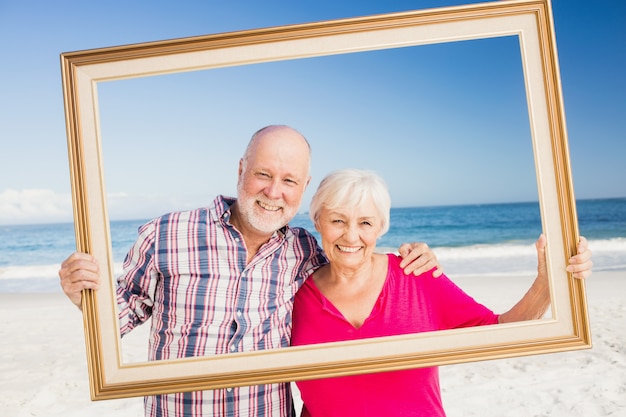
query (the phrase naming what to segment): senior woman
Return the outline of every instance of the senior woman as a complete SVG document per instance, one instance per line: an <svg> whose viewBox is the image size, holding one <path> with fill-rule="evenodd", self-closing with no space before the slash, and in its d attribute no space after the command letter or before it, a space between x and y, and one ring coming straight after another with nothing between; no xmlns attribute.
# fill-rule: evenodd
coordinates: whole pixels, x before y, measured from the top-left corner
<svg viewBox="0 0 626 417"><path fill-rule="evenodd" d="M550 302L544 252L545 239L542 235L536 243L538 257L538 275L528 292L510 311L499 315L472 299L444 275L435 279L431 271L416 278L406 277L399 265L401 259L397 255L375 253L376 240L389 229L390 196L383 180L374 173L357 170L340 170L329 175L322 181L311 202L310 214L330 263L317 270L296 294L293 313L292 345L299 345L369 338L491 324L539 318L546 312ZM424 368L296 382L304 402L302 417L357 416L444 416L437 367ZM591 273L591 255L585 239L581 238L577 255L572 258L567 268L578 278L584 278Z"/></svg>

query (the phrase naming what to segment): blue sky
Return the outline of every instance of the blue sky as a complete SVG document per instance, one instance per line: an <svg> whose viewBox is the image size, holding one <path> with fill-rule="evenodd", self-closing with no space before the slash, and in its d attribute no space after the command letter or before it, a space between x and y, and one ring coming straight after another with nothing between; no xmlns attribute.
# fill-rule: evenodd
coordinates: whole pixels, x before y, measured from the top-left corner
<svg viewBox="0 0 626 417"><path fill-rule="evenodd" d="M111 218L147 218L170 210L191 208L208 203L216 193L234 194L237 163L251 133L269 123L287 123L306 134L313 147L313 179L307 197L326 173L335 168L356 167L376 170L387 180L395 206L479 203L536 200L536 189L517 39L503 38L283 62L107 83L99 87L106 180ZM0 43L3 51L0 84L0 224L71 221L70 188L59 57L63 52L224 32L409 10L464 3L452 1L323 1L311 2L276 1L98 2L72 1L0 1ZM555 0L553 7L576 198L626 197L626 80L626 5L620 0L591 2Z"/></svg>

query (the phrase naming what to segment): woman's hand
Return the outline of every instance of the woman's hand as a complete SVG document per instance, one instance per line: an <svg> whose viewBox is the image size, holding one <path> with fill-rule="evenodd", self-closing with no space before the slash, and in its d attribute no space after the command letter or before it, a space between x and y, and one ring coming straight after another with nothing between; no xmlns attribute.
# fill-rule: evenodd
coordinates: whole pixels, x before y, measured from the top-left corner
<svg viewBox="0 0 626 417"><path fill-rule="evenodd" d="M591 259L592 255L592 251L588 247L588 243L585 237L581 236L577 248L577 254L573 256L569 259L569 263L565 270L571 272L573 277L580 279L585 279L591 275L593 263Z"/></svg>
<svg viewBox="0 0 626 417"><path fill-rule="evenodd" d="M535 245L537 250L538 268L538 272L537 277L528 291L519 302L508 311L499 316L499 322L503 323L537 319L543 316L550 304L550 298L548 277L545 253L546 243L546 236L541 234ZM577 249L577 254L570 258L569 263L565 270L572 273L575 278L582 279L590 277L592 264L591 257L592 253L588 248L588 243L585 237L581 237Z"/></svg>

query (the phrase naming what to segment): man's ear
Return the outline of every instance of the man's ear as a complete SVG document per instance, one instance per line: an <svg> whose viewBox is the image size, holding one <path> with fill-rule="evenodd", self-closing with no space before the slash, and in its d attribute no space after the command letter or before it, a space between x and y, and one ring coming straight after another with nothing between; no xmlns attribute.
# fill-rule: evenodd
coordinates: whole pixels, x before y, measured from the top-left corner
<svg viewBox="0 0 626 417"><path fill-rule="evenodd" d="M243 158L241 158L239 162L238 175L240 177L241 177L243 170Z"/></svg>

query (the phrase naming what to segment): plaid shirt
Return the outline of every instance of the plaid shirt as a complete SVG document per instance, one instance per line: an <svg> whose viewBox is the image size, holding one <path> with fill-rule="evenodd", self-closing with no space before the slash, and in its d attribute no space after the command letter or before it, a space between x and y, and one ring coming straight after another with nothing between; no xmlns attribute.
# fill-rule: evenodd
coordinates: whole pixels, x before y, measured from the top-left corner
<svg viewBox="0 0 626 417"><path fill-rule="evenodd" d="M313 236L304 229L285 227L275 233L247 265L246 249L242 236L230 223L230 207L235 200L218 196L212 206L191 211L170 213L141 226L137 241L126 257L123 274L118 280L117 294L120 311L120 326L122 336L152 316L149 347L149 360L168 359L280 348L290 346L292 305L295 294L308 276L326 261ZM145 416L290 416L294 412L289 384L273 384L208 391L151 396L145 398Z"/></svg>

